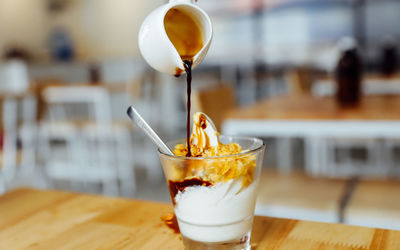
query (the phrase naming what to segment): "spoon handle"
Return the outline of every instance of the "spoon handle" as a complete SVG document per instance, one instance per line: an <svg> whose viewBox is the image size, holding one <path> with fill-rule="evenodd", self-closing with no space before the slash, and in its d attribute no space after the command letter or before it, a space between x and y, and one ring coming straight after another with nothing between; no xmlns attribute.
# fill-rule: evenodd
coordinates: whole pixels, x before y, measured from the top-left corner
<svg viewBox="0 0 400 250"><path fill-rule="evenodd" d="M130 106L127 111L128 116L129 116L134 123L150 138L160 149L162 151L167 154L174 155L173 153L154 131L133 107L134 106Z"/></svg>

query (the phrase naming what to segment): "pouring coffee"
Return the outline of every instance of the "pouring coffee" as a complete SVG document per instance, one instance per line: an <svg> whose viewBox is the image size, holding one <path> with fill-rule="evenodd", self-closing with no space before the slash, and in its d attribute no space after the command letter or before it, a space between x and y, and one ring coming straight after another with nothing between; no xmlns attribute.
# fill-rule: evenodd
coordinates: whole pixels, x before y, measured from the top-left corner
<svg viewBox="0 0 400 250"><path fill-rule="evenodd" d="M139 32L139 49L143 57L149 65L158 71L172 75L178 75L186 71L182 60L192 59L192 68L194 68L202 61L208 50L212 39L212 25L209 16L200 8L190 0L170 0L170 2L157 8L148 15L143 22Z"/></svg>
<svg viewBox="0 0 400 250"><path fill-rule="evenodd" d="M211 22L207 14L197 6L186 0L179 0L175 1L171 1L167 4L160 7L152 12L144 21L139 32L139 47L142 54L147 63L155 69L162 72L174 75L178 77L185 71L187 75L187 145L188 149L187 156L191 156L190 145L190 122L192 69L198 65L203 59L209 48L212 37L212 27Z"/></svg>

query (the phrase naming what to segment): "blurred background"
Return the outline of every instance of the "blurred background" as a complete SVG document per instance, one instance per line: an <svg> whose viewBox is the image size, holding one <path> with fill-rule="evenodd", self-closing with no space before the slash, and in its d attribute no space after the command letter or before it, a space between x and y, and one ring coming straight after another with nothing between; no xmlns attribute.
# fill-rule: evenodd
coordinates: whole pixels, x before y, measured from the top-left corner
<svg viewBox="0 0 400 250"><path fill-rule="evenodd" d="M400 229L400 78L398 71L400 36L400 0L199 0L197 4L209 14L214 26L214 39L207 57L193 72L193 111L203 111L212 118L222 133L256 136L264 139L267 146L256 214L387 228ZM23 186L84 192L170 202L169 194L155 147L126 117L126 108L133 104L165 141L185 137L186 88L185 79L158 73L145 64L138 50L138 30L145 16L153 9L168 1L151 0L0 0L0 103L1 133L0 193Z"/></svg>

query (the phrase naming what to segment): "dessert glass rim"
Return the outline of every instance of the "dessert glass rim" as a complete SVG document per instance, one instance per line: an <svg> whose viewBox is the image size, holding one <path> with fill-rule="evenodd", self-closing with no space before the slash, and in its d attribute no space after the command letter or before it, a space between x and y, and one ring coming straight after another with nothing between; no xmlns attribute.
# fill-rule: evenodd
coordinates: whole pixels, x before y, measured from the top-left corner
<svg viewBox="0 0 400 250"><path fill-rule="evenodd" d="M174 159L178 159L185 160L183 159L194 160L215 159L220 159L225 158L236 157L253 153L257 152L265 148L265 143L260 139L256 137L246 136L224 135L220 135L219 138L221 137L230 138L249 140L254 140L255 143L260 143L255 148L247 150L245 150L239 153L235 154L216 156L211 156L207 157L201 156L202 157L184 156L172 155L161 151L160 148L157 149L159 153L160 154L169 158ZM186 141L187 140L183 138L181 139L177 139L169 141L169 143L174 142Z"/></svg>

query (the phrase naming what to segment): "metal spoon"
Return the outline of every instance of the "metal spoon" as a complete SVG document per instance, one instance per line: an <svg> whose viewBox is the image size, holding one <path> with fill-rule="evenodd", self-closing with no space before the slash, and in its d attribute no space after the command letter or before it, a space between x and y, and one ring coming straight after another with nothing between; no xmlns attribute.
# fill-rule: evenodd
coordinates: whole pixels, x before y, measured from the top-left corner
<svg viewBox="0 0 400 250"><path fill-rule="evenodd" d="M161 151L167 154L174 155L173 153L168 147L160 138L155 132L146 122L140 115L133 107L134 106L130 106L127 111L127 113L130 118L152 141L159 147Z"/></svg>

